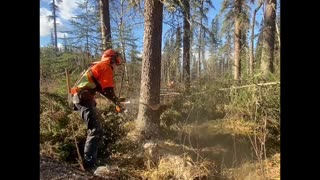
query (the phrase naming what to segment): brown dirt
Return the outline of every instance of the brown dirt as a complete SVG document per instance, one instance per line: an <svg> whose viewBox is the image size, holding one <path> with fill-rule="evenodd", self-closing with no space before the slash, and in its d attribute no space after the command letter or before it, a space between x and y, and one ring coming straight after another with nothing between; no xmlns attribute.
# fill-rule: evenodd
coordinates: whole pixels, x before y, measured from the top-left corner
<svg viewBox="0 0 320 180"><path fill-rule="evenodd" d="M66 163L60 162L54 159L47 156L42 156L41 154L40 159L40 180L68 180L72 179L81 180L98 180L107 179L105 178L98 177L88 172L81 171L81 170L74 167Z"/></svg>

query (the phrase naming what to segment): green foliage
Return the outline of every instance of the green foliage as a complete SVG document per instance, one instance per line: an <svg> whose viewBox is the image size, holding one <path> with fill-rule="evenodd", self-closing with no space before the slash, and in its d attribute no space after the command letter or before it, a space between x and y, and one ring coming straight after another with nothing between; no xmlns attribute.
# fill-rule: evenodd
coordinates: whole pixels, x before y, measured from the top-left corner
<svg viewBox="0 0 320 180"><path fill-rule="evenodd" d="M223 118L225 114L222 106L225 102L227 98L225 94L218 89L223 86L223 82L219 84L218 81L215 86L205 86L205 85L201 88L192 88L190 94L185 93L181 95L176 97L172 103L171 108L164 112L161 116L161 124L164 126L170 126L174 124L178 125L182 123L191 123L197 121L203 121L221 118Z"/></svg>
<svg viewBox="0 0 320 180"><path fill-rule="evenodd" d="M200 90L194 89L195 93L190 95L190 101L194 103L194 111L195 113L191 118L194 116L194 119L198 120L200 119L207 120L221 118L225 115L218 108L219 105L224 103L225 98L223 94L219 91L219 86L215 85L217 86L203 86Z"/></svg>
<svg viewBox="0 0 320 180"><path fill-rule="evenodd" d="M75 145L71 142L67 142L65 143L59 143L58 149L59 151L59 155L61 159L66 161L67 160L68 160L73 149L75 149Z"/></svg>
<svg viewBox="0 0 320 180"><path fill-rule="evenodd" d="M161 114L160 119L160 125L163 126L168 127L174 124L177 124L182 122L182 117L181 113L175 110L171 109L168 110Z"/></svg>
<svg viewBox="0 0 320 180"><path fill-rule="evenodd" d="M60 147L61 143L65 141L68 136L72 135L71 124L76 120L69 117L72 112L68 107L66 99L58 95L49 93L41 93L40 96L40 144L49 143L53 145L51 146L57 145ZM66 156L59 156L59 151L55 152L58 157L64 158ZM76 129L82 128L79 125Z"/></svg>
<svg viewBox="0 0 320 180"><path fill-rule="evenodd" d="M114 105L110 105L110 106L105 108L102 113L102 119L101 124L104 130L103 142L103 146L105 146L105 148L99 148L103 151L102 153L110 155L113 151L114 153L117 146L117 140L118 140L123 137L126 133L125 128L124 130L124 125L126 122L123 114L115 112L115 107Z"/></svg>
<svg viewBox="0 0 320 180"><path fill-rule="evenodd" d="M40 97L40 149L42 153L46 153L66 161L75 161L78 157L74 137L76 137L80 153L83 153L83 149L86 138L86 126L81 118L79 113L71 110L68 106L67 99L58 94L46 93L41 93ZM123 114L115 113L115 106L109 106L104 109L99 110L102 115L100 121L105 133L104 134L102 143L99 146L99 158L107 158L117 147L117 141L127 133L124 129L125 120Z"/></svg>
<svg viewBox="0 0 320 180"><path fill-rule="evenodd" d="M266 132L267 136L267 142L268 150L278 152L280 143L280 88L279 84L274 84L262 86L257 84L272 82L279 82L279 76L275 75L271 75L266 79L260 76L254 77L242 82L238 82L223 80L209 81L203 80L201 88L196 85L192 88L189 94L185 93L175 98L170 109L164 112L161 116L161 121L162 127L171 127L174 125L180 126L184 124L189 124L195 122L204 122L208 120L213 120L217 119L230 120L231 128L232 131L240 131L246 134L252 134L254 129L259 136ZM250 127L246 124L250 124ZM248 128L242 128L242 126Z"/></svg>
<svg viewBox="0 0 320 180"><path fill-rule="evenodd" d="M40 92L40 114L46 111L56 112L59 111L66 111L66 113L70 113L70 109L68 109L68 105L64 97L58 96L60 95L44 92Z"/></svg>
<svg viewBox="0 0 320 180"><path fill-rule="evenodd" d="M251 121L256 123L257 132L261 132L261 129L266 125L267 130L267 134L268 144L273 148L278 149L280 144L280 88L279 84L272 85L260 86L259 85L247 87L248 88L231 89L230 94L230 103L226 107L227 114L231 117L238 117L238 119L243 119L247 121ZM253 85L256 82L252 82Z"/></svg>
<svg viewBox="0 0 320 180"><path fill-rule="evenodd" d="M55 52L53 48L40 48L40 78L46 80L51 77L53 73L52 72L52 62L55 58Z"/></svg>
<svg viewBox="0 0 320 180"><path fill-rule="evenodd" d="M40 91L59 94L59 95L66 96L67 94L67 90L66 75L65 70L68 69L70 76L70 85L72 86L78 77L84 66L83 65L84 60L88 61L88 60L84 53L70 52L55 52L53 48L47 47L43 47L45 48L40 48Z"/></svg>

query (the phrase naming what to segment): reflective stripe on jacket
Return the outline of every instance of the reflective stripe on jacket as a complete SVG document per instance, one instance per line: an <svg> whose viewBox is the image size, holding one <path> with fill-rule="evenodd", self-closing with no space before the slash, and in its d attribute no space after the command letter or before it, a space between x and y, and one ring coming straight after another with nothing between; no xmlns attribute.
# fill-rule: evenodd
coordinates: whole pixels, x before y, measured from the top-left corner
<svg viewBox="0 0 320 180"><path fill-rule="evenodd" d="M87 90L91 89L92 90L96 88L96 85L90 76L90 70L88 71L80 77L80 80L77 86L72 88L71 89L71 94L73 95L77 93L82 89L87 89Z"/></svg>

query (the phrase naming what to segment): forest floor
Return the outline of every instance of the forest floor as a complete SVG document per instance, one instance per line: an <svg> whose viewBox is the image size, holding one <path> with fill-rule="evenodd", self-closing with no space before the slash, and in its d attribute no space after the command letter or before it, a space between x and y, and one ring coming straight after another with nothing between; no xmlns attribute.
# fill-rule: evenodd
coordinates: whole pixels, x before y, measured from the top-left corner
<svg viewBox="0 0 320 180"><path fill-rule="evenodd" d="M254 163L254 157L252 147L247 136L239 133L232 133L232 129L235 125L230 122L221 120L215 120L197 124L189 124L182 129L180 135L173 139L163 139L151 144L156 144L156 148L151 150L153 154L157 158L161 157L156 166L147 167L145 158L139 161L136 155L136 151L127 151L119 152L111 158L109 165L117 167L117 171L122 171L117 174L111 172L110 168L102 167L108 169L96 176L91 173L81 171L78 165L73 165L73 167L69 164L57 161L48 157L42 156L40 160L40 179L120 179L144 179L147 177L152 177L149 179L169 178L169 174L177 176L190 176L181 171L191 171L195 167L202 167L205 161L214 166L214 171L202 173L202 178L207 179L250 179L254 180L264 179L259 171L259 163ZM280 179L280 155L276 153L268 162L265 166L268 173L268 177L274 177L270 179ZM178 172L174 170L178 165L188 161L191 165L188 169L186 165ZM164 159L170 155L171 159ZM136 164L138 168L132 166ZM163 169L164 166L169 169ZM202 170L198 169L199 173Z"/></svg>
<svg viewBox="0 0 320 180"><path fill-rule="evenodd" d="M59 161L51 157L40 155L40 180L50 180L67 179L88 180L88 179L93 180L105 179L100 177L96 176L91 173L82 171L77 167L73 167L69 164L61 161Z"/></svg>
<svg viewBox="0 0 320 180"><path fill-rule="evenodd" d="M79 165L75 163L67 163L40 153L40 180L46 180L69 179L148 179L152 180L161 179L196 179L233 180L247 180L280 179L280 153L273 154L264 161L257 161L254 149L247 133L251 125L240 121L235 121L231 119L215 119L206 121L187 123L179 126L172 126L163 131L163 136L160 140L146 142L142 147L132 146L129 141L123 140L121 147L108 159L108 165L103 164L102 166L98 167L95 173L85 172L81 170ZM132 99L132 106L135 106L134 102ZM101 100L100 104L105 101Z"/></svg>

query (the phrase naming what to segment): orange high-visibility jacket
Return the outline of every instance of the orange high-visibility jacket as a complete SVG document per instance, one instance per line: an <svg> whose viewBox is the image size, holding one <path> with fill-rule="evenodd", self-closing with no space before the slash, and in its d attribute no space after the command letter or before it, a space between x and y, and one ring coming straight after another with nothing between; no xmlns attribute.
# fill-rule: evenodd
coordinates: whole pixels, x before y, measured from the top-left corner
<svg viewBox="0 0 320 180"><path fill-rule="evenodd" d="M110 64L111 60L111 57L105 57L103 56L101 61L90 68L96 80L100 83L101 87L101 89L103 89L107 87L114 87L113 72L113 70Z"/></svg>
<svg viewBox="0 0 320 180"><path fill-rule="evenodd" d="M102 57L101 61L100 61L91 67L90 67L89 71L82 76L80 81L78 85L75 87L71 89L71 94L75 94L75 93L79 92L80 89L92 89L92 90L96 88L96 84L95 84L93 79L92 79L90 71L91 71L93 76L97 81L100 85L102 90L105 88L110 87L114 87L113 72L113 70L110 64L111 60L111 57L107 57L103 56Z"/></svg>

